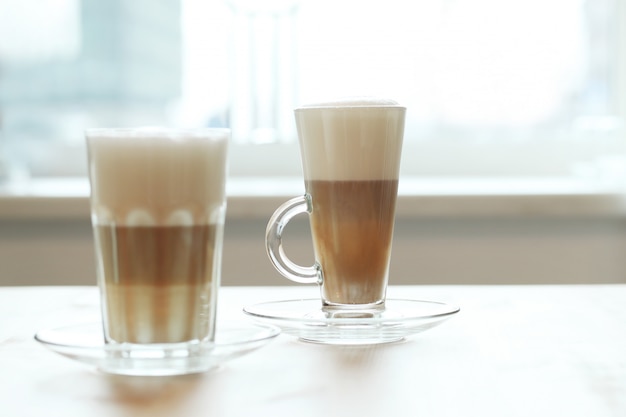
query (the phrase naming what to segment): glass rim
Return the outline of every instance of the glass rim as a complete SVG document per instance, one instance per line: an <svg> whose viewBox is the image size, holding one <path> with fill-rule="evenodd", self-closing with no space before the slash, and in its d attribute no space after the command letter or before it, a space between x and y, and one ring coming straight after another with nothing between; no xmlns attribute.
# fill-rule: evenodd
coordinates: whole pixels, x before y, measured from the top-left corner
<svg viewBox="0 0 626 417"><path fill-rule="evenodd" d="M298 107L294 109L294 112L318 111L323 110L343 111L380 110L399 110L406 111L406 107L402 105L398 104L328 104L314 104L312 105L307 105Z"/></svg>
<svg viewBox="0 0 626 417"><path fill-rule="evenodd" d="M139 139L144 138L149 139L160 138L164 139L173 138L182 138L186 137L195 138L211 137L209 138L224 137L228 137L232 130L228 128L208 127L176 127L154 126L139 126L137 127L100 127L88 128L84 130L85 135L87 139L94 138L106 138L115 139L134 138Z"/></svg>
<svg viewBox="0 0 626 417"><path fill-rule="evenodd" d="M310 102L306 104L297 107L294 111L305 111L309 109L329 109L338 110L347 109L345 110L354 109L405 109L407 108L395 100L383 96L369 95L349 95L347 96L339 97L330 100Z"/></svg>

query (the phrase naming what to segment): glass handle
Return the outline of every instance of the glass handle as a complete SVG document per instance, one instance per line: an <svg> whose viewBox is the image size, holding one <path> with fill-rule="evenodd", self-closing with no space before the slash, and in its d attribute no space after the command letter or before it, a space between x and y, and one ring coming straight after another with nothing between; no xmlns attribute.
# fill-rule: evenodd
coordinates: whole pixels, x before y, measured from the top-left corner
<svg viewBox="0 0 626 417"><path fill-rule="evenodd" d="M291 199L280 206L269 220L266 231L266 250L271 262L280 274L289 279L296 282L308 284L315 283L320 283L322 278L320 265L316 263L312 266L304 267L296 264L288 258L283 248L282 241L283 231L290 220L298 214L310 213L311 209L310 198L306 195Z"/></svg>

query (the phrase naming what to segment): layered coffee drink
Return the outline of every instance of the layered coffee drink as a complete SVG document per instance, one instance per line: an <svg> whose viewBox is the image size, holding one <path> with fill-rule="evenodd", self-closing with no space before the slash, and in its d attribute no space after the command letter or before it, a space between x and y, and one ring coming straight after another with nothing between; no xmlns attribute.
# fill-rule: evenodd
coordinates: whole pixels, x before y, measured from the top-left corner
<svg viewBox="0 0 626 417"><path fill-rule="evenodd" d="M310 219L316 262L320 267L322 299L326 305L354 306L379 305L384 302L387 283L395 215L405 110L394 101L374 99L355 99L309 105L295 110L301 149L306 191L310 204Z"/></svg>
<svg viewBox="0 0 626 417"><path fill-rule="evenodd" d="M108 342L145 344L189 342L211 340L214 335L217 290L220 277L223 230L225 214L225 191L227 131L173 131L165 129L95 129L87 132L89 149L92 215L97 259L97 271L102 300L105 335Z"/></svg>
<svg viewBox="0 0 626 417"><path fill-rule="evenodd" d="M398 180L346 181L331 181L315 180L306 182L306 188L312 197L311 226L317 261L321 267L323 275L323 295L328 302L339 304L376 304L383 301L386 289L393 230L396 198L391 197L397 194Z"/></svg>

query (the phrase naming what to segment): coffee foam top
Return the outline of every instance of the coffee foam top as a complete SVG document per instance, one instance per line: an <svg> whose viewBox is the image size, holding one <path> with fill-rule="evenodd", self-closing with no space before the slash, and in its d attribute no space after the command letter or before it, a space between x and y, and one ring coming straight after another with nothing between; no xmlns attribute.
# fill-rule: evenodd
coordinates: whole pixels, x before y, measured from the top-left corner
<svg viewBox="0 0 626 417"><path fill-rule="evenodd" d="M348 107L376 107L399 106L398 102L394 100L382 98L363 96L359 97L346 97L328 101L318 102L303 105L298 109L317 108L325 108Z"/></svg>
<svg viewBox="0 0 626 417"><path fill-rule="evenodd" d="M223 215L225 198L226 160L229 132L225 129L201 129L177 130L161 128L144 128L140 129L91 129L86 132L89 148L92 213L96 223L135 226L208 224L218 222Z"/></svg>
<svg viewBox="0 0 626 417"><path fill-rule="evenodd" d="M306 180L379 180L398 179L406 109L393 100L373 98L349 98L319 103L310 104L296 109L295 113L301 150L303 157L303 169Z"/></svg>

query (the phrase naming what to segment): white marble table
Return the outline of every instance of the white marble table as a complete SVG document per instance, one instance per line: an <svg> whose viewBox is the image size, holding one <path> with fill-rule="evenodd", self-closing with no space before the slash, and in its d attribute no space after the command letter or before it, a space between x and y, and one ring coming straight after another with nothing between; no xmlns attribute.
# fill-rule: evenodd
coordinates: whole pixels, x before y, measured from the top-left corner
<svg viewBox="0 0 626 417"><path fill-rule="evenodd" d="M520 416L614 417L626 415L626 285L588 286L398 286L389 288L389 296L446 301L460 305L463 311L441 325L400 343L359 347L326 346L302 342L283 334L263 348L208 373L175 377L128 377L107 375L53 353L33 340L33 333L42 328L99 319L96 287L0 287L0 416L14 416L291 416L456 416L505 417ZM245 319L240 307L253 302L317 296L315 287L223 287L220 296L220 319Z"/></svg>

